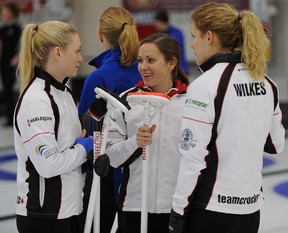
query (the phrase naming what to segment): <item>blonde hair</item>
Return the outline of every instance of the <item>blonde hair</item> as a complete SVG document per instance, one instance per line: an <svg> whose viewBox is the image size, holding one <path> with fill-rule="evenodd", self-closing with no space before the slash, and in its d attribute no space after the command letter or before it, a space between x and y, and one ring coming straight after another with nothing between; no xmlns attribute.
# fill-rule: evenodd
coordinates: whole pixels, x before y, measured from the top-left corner
<svg viewBox="0 0 288 233"><path fill-rule="evenodd" d="M50 50L57 45L61 48L65 48L71 41L71 35L78 32L75 28L69 24L59 21L48 21L40 25L32 24L28 24L24 27L21 38L20 42L20 46L19 61L17 69L17 77L20 78L20 94L25 89L33 77L34 72L34 68L36 65L42 67L47 61Z"/></svg>
<svg viewBox="0 0 288 233"><path fill-rule="evenodd" d="M267 69L267 62L266 53L270 46L270 42L267 37L259 19L255 14L250 11L244 11L238 14L237 10L232 6L226 3L218 3L212 2L203 5L194 10L192 14L192 20L196 27L203 35L209 30L217 34L218 37L223 48L229 49L231 51L241 51L242 57L242 62L244 63L250 74L254 79L263 81L264 75Z"/></svg>
<svg viewBox="0 0 288 233"><path fill-rule="evenodd" d="M121 56L121 64L124 66L129 66L133 64L137 61L138 56L139 44L138 34L136 28L134 20L129 12L125 9L121 7L110 7L104 11L100 17L99 26L99 31L103 33L113 48L120 47L122 53Z"/></svg>

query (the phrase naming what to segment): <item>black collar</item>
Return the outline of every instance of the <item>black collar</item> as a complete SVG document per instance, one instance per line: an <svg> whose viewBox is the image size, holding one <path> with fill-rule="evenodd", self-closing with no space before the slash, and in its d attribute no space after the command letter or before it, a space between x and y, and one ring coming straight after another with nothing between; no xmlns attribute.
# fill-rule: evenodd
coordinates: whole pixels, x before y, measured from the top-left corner
<svg viewBox="0 0 288 233"><path fill-rule="evenodd" d="M68 79L69 78L65 78L63 82L63 83L58 82L56 79L47 72L38 67L35 67L34 70L34 77L40 78L46 81L57 89L64 91L67 88L65 84L67 83Z"/></svg>
<svg viewBox="0 0 288 233"><path fill-rule="evenodd" d="M233 52L229 53L226 53L216 54L210 57L209 59L199 66L199 69L203 72L205 72L213 67L215 64L224 62L233 63L241 63L241 53L237 52Z"/></svg>

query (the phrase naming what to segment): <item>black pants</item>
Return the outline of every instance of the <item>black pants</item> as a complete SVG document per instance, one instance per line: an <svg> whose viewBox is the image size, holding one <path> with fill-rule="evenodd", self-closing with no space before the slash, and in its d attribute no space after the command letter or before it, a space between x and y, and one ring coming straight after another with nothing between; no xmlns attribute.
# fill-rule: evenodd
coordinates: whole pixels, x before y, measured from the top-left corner
<svg viewBox="0 0 288 233"><path fill-rule="evenodd" d="M114 168L110 167L108 175L105 177L101 178L100 183L100 233L110 233L111 229L112 229L117 210L117 207L115 203L114 190L114 186L113 169ZM89 202L91 188L93 179L93 175L92 170L86 172L86 176L85 185L83 190L84 194L83 203L83 211L81 215L81 226L82 230L84 230L86 218ZM93 232L93 226L90 231Z"/></svg>
<svg viewBox="0 0 288 233"><path fill-rule="evenodd" d="M122 211L120 216L119 227L119 232L122 233L140 233L141 219L141 212L130 212ZM154 214L148 213L148 233L169 233L169 223L170 213L164 214Z"/></svg>
<svg viewBox="0 0 288 233"><path fill-rule="evenodd" d="M3 85L3 89L5 102L5 115L8 124L12 124L13 122L13 116L14 110L16 103L15 92L14 94L13 87L14 85L16 80L16 76L15 71L16 73L16 69L15 67L11 67L9 63L7 64L3 62L1 64L1 77Z"/></svg>
<svg viewBox="0 0 288 233"><path fill-rule="evenodd" d="M16 220L17 228L19 233L40 233L38 232L45 233L81 233L80 226L80 217L78 216L73 216L69 218L65 219L52 219L34 218L23 216L18 215L16 216Z"/></svg>
<svg viewBox="0 0 288 233"><path fill-rule="evenodd" d="M228 214L215 212L193 208L191 212L187 222L187 233L257 233L258 231L260 220L260 211L251 214L243 215Z"/></svg>

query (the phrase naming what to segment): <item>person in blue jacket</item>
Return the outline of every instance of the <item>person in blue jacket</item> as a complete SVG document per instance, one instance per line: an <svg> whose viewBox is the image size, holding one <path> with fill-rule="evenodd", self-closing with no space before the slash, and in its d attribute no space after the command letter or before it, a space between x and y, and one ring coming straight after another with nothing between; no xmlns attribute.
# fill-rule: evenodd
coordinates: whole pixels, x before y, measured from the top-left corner
<svg viewBox="0 0 288 233"><path fill-rule="evenodd" d="M92 72L85 80L81 95L78 109L80 116L87 111L95 99L95 94L94 89L98 86L102 86L108 89L118 95L128 89L132 87L141 80L141 76L138 70L137 62L139 46L139 41L134 20L129 12L125 9L121 7L110 7L104 11L100 17L98 35L102 48L104 51L92 60L89 64L98 68ZM101 233L110 233L115 217L116 212L118 208L118 191L121 180L121 168L116 169L111 167L106 177L101 178L101 184L100 229ZM86 184L84 188L84 211L83 215L85 219L92 181L92 171L88 171L86 177Z"/></svg>
<svg viewBox="0 0 288 233"><path fill-rule="evenodd" d="M185 51L184 36L182 31L176 27L171 25L169 22L169 18L167 12L165 11L160 11L156 13L154 25L155 27L157 32L167 33L168 34L175 38L179 45L181 54L180 55L180 65L184 72L188 75L189 75L189 65L185 55Z"/></svg>

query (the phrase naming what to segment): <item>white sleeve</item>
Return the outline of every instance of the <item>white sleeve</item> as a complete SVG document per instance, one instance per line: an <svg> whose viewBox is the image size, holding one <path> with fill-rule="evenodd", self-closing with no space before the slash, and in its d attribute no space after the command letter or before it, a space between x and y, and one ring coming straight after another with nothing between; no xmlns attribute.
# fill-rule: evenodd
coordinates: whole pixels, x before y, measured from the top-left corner
<svg viewBox="0 0 288 233"><path fill-rule="evenodd" d="M132 137L128 138L127 133L127 125L124 118L124 113L123 113L117 109L113 109L111 116L111 120L110 124L106 150L106 154L109 156L111 165L116 168L123 165L129 161L133 161L133 157L137 158L137 156L141 155L142 151L138 146L136 140L136 132Z"/></svg>
<svg viewBox="0 0 288 233"><path fill-rule="evenodd" d="M285 130L282 124L282 113L279 106L279 102L278 102L275 110L273 116L270 128L270 131L268 136L266 142L264 149L265 152L271 154L277 154L283 151L285 143Z"/></svg>
<svg viewBox="0 0 288 233"><path fill-rule="evenodd" d="M177 184L173 198L173 210L179 214L183 215L185 213L185 209L189 204L188 198L193 194L193 191L197 185L201 170L205 169L206 165L205 158L209 153L207 147L210 141L211 137L215 114L214 109L214 99L209 95L208 91L198 85L193 85L196 83L192 83L188 89L184 107L182 124L180 146L182 157L180 164Z"/></svg>
<svg viewBox="0 0 288 233"><path fill-rule="evenodd" d="M49 178L74 170L86 161L86 155L85 148L80 145L73 145L61 151L55 136L55 132L54 128L55 122L55 117L51 108L51 107L47 101L36 102L38 107L33 107L33 104L24 108L22 107L21 111L17 117L17 121L23 145L26 152L38 173L45 178Z"/></svg>

